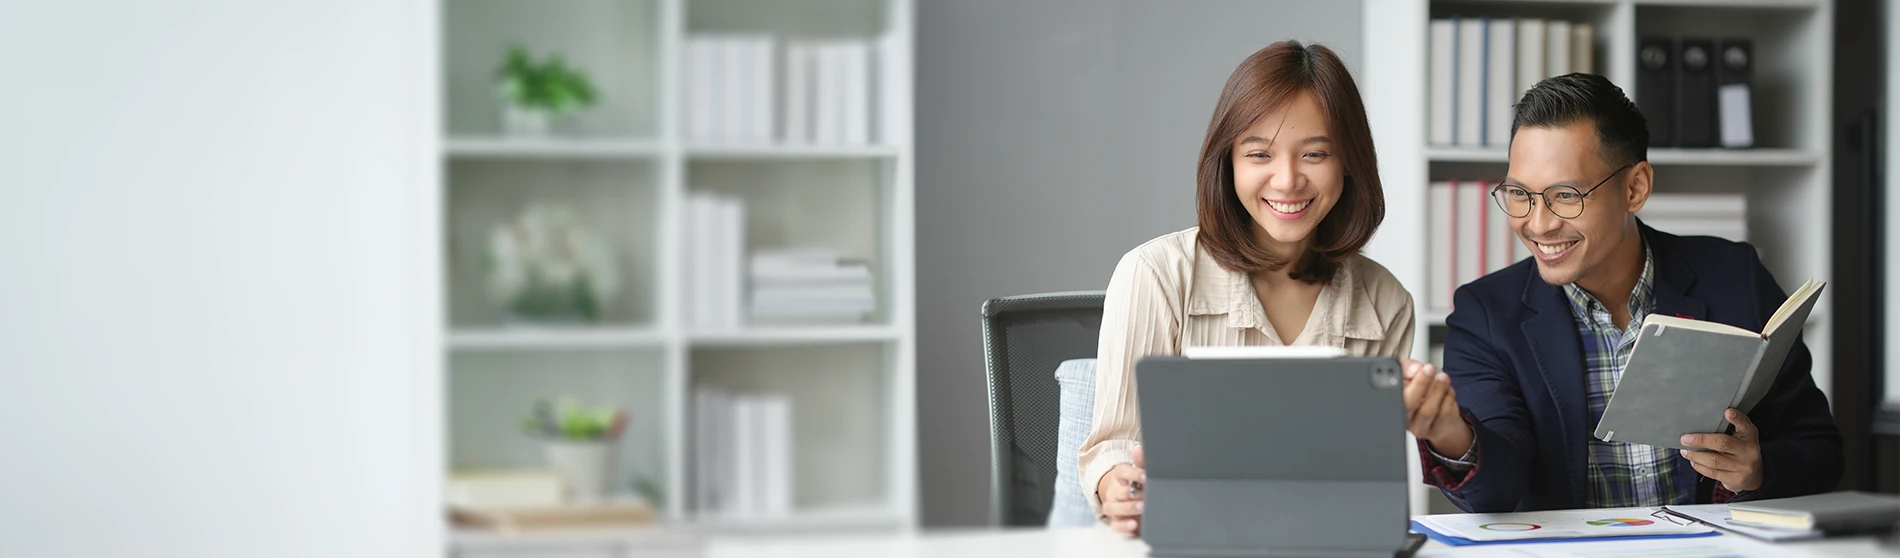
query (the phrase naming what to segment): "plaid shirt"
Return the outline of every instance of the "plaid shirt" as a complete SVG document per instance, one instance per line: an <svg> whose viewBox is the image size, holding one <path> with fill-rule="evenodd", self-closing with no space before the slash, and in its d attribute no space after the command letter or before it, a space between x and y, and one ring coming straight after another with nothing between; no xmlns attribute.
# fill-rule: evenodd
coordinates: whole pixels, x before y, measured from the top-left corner
<svg viewBox="0 0 1900 558"><path fill-rule="evenodd" d="M1619 442L1606 442L1592 438L1588 440L1588 480L1584 503L1586 507L1645 507L1669 504L1694 504L1696 499L1697 475L1669 448ZM1586 371L1586 399L1593 431L1599 421L1624 370L1639 336L1643 320L1653 308L1654 262L1645 244L1644 268L1628 302L1629 320L1623 329L1617 328L1608 309L1594 297L1573 283L1564 286L1582 342Z"/></svg>

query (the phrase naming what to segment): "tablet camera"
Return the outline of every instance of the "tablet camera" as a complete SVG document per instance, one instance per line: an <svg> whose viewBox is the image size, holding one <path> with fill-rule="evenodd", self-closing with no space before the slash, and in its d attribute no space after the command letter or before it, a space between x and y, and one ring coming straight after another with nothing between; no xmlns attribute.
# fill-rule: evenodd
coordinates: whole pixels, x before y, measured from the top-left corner
<svg viewBox="0 0 1900 558"><path fill-rule="evenodd" d="M1372 386L1376 389L1398 389L1402 382L1399 368L1394 363L1383 363L1372 366L1370 379Z"/></svg>

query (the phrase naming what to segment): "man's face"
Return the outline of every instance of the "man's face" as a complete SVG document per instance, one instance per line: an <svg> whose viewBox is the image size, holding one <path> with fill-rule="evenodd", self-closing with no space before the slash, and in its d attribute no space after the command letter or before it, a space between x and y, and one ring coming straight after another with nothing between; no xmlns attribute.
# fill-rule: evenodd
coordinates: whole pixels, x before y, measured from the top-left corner
<svg viewBox="0 0 1900 558"><path fill-rule="evenodd" d="M1647 164L1624 168L1625 161L1609 162L1600 153L1600 144L1594 124L1586 121L1559 127L1520 127L1510 145L1508 174L1503 186L1506 200L1526 200L1531 204L1528 215L1508 218L1511 226L1534 255L1542 279L1553 285L1575 283L1603 264L1635 231L1630 221L1647 197Z"/></svg>

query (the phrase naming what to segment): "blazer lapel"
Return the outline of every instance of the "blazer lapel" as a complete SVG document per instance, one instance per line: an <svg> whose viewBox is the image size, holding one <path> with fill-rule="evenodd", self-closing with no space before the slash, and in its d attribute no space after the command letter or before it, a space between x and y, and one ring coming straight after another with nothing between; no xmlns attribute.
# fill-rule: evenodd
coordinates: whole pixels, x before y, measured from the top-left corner
<svg viewBox="0 0 1900 558"><path fill-rule="evenodd" d="M1676 236L1661 233L1643 224L1641 229L1651 251L1651 256L1656 266L1656 275L1652 293L1654 305L1651 313L1701 320L1707 317L1707 305L1687 295L1688 291L1696 283L1696 276L1675 250Z"/></svg>
<svg viewBox="0 0 1900 558"><path fill-rule="evenodd" d="M1586 493L1585 481L1587 441L1584 437L1593 425L1587 423L1582 347L1569 306L1561 290L1544 282L1539 274L1531 273L1522 301L1533 313L1520 324L1527 343L1542 375L1557 413L1565 456L1566 474L1574 500L1564 507L1573 508L1582 506L1581 495Z"/></svg>

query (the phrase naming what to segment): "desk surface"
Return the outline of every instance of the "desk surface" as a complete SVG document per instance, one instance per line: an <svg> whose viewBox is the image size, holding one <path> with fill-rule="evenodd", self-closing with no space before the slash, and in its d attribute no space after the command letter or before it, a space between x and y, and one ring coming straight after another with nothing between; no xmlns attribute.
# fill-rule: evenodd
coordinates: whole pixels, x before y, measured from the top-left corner
<svg viewBox="0 0 1900 558"><path fill-rule="evenodd" d="M1122 537L1104 528L1080 528L1060 530L1025 529L924 532L870 536L790 536L747 538L712 538L706 549L707 558L806 558L840 556L873 556L903 558L1013 558L1017 557L1082 558L1147 558L1149 548L1141 541ZM1615 544L1633 551L1655 548L1658 543L1715 544L1738 552L1743 556L1796 557L1893 558L1896 552L1880 548L1873 536L1772 544L1727 533L1719 537L1662 541L1629 541ZM1450 547L1432 541L1417 554L1421 558L1501 557L1532 558L1525 549L1560 557L1566 544L1501 545ZM1609 552L1596 555L1615 558L1621 553ZM1692 558L1694 554L1683 554L1681 558Z"/></svg>

